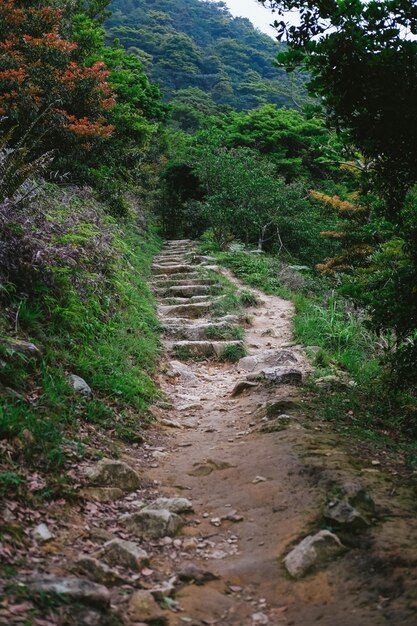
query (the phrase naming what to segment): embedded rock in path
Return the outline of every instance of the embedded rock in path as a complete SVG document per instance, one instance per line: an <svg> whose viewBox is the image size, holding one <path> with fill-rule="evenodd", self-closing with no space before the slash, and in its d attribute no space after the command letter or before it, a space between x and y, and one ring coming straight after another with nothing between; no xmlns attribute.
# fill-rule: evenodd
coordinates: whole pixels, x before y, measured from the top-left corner
<svg viewBox="0 0 417 626"><path fill-rule="evenodd" d="M96 466L88 469L86 475L92 484L101 487L115 487L120 489L125 492L134 491L140 487L141 481L139 474L124 462L105 458L99 461Z"/></svg>
<svg viewBox="0 0 417 626"><path fill-rule="evenodd" d="M166 510L172 513L180 514L193 512L193 506L190 500L186 498L180 497L166 498L168 497L161 497L152 502L143 509L160 510Z"/></svg>
<svg viewBox="0 0 417 626"><path fill-rule="evenodd" d="M120 488L114 487L91 487L87 488L84 488L79 491L79 495L83 498L87 500L93 500L99 502L108 502L118 500L124 496L124 492Z"/></svg>
<svg viewBox="0 0 417 626"><path fill-rule="evenodd" d="M74 577L64 577L42 574L31 578L27 583L30 591L35 594L58 594L67 599L100 607L105 608L110 605L110 594L108 590L105 586L87 580Z"/></svg>
<svg viewBox="0 0 417 626"><path fill-rule="evenodd" d="M277 384L298 384L302 382L302 373L299 369L283 367L274 367L268 368L250 374L246 377L250 381L263 380Z"/></svg>
<svg viewBox="0 0 417 626"><path fill-rule="evenodd" d="M298 360L297 356L290 350L279 349L277 350L270 350L262 352L257 355L252 355L244 357L238 361L237 368L250 372L257 370L268 368L287 366L296 364Z"/></svg>
<svg viewBox="0 0 417 626"><path fill-rule="evenodd" d="M371 516L375 514L375 503L372 498L360 482L352 480L347 480L337 487L342 490L342 499L346 501L361 512L361 514L365 516L369 515Z"/></svg>
<svg viewBox="0 0 417 626"><path fill-rule="evenodd" d="M368 521L363 517L359 511L352 506L349 502L337 500L329 503L325 511L325 517L337 525L351 530L367 528L369 525Z"/></svg>
<svg viewBox="0 0 417 626"><path fill-rule="evenodd" d="M318 568L339 555L345 551L345 548L336 535L327 530L323 530L313 535L309 535L298 544L284 559L284 564L289 574L295 578L301 578L314 568Z"/></svg>
<svg viewBox="0 0 417 626"><path fill-rule="evenodd" d="M179 566L177 573L178 579L183 582L192 582L198 585L204 585L205 583L219 579L219 577L208 570L204 570L193 564L188 562L185 562Z"/></svg>
<svg viewBox="0 0 417 626"><path fill-rule="evenodd" d="M281 399L270 402L267 402L263 404L257 409L253 415L254 419L262 419L266 417L272 418L278 415L286 413L293 410L300 410L300 404L294 400L288 399Z"/></svg>
<svg viewBox="0 0 417 626"><path fill-rule="evenodd" d="M149 564L149 554L135 543L117 538L105 543L103 547L96 553L96 556L103 559L107 564L112 565L125 567L136 571L140 571Z"/></svg>
<svg viewBox="0 0 417 626"><path fill-rule="evenodd" d="M88 556L83 556L78 559L74 565L74 570L89 577L91 579L98 583L109 586L121 585L127 582L117 571L112 569L98 559Z"/></svg>
<svg viewBox="0 0 417 626"><path fill-rule="evenodd" d="M258 383L245 380L241 380L243 381L238 381L235 385L231 393L231 396L234 397L241 395L245 390L258 386Z"/></svg>
<svg viewBox="0 0 417 626"><path fill-rule="evenodd" d="M183 382L190 383L197 382L198 379L189 366L176 360L169 361L167 372L166 370L166 375L170 377L176 377L180 378Z"/></svg>
<svg viewBox="0 0 417 626"><path fill-rule="evenodd" d="M90 397L92 394L92 390L85 380L79 376L74 374L69 374L69 380L71 385L75 393L82 396L86 397Z"/></svg>
<svg viewBox="0 0 417 626"><path fill-rule="evenodd" d="M296 417L285 414L283 414L268 420L261 426L260 430L265 433L269 433L282 431L287 429L292 423L298 423L298 419Z"/></svg>
<svg viewBox="0 0 417 626"><path fill-rule="evenodd" d="M126 525L131 531L138 535L153 538L161 538L167 536L173 536L182 527L182 520L178 515L165 509L155 510L146 508L132 514L125 514L119 520Z"/></svg>
<svg viewBox="0 0 417 626"><path fill-rule="evenodd" d="M164 612L158 605L150 591L141 590L135 592L130 599L128 607L128 613L133 622L144 622L148 624L156 624L161 625L166 623L166 617Z"/></svg>

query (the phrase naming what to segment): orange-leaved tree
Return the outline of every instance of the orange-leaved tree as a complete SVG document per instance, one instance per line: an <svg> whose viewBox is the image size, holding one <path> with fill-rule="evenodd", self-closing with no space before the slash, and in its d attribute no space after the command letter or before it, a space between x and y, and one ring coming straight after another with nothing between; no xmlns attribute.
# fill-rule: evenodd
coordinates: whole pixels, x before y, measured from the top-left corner
<svg viewBox="0 0 417 626"><path fill-rule="evenodd" d="M77 9L60 8L46 0L1 0L0 8L0 130L7 132L13 129L13 141L17 143L27 135L35 153L54 150L58 158L70 169L79 161L83 162L93 152L95 147L110 137L115 130L108 117L115 104L115 97L108 81L109 72L102 61L89 62L90 50L76 39ZM90 20L93 29L100 29Z"/></svg>

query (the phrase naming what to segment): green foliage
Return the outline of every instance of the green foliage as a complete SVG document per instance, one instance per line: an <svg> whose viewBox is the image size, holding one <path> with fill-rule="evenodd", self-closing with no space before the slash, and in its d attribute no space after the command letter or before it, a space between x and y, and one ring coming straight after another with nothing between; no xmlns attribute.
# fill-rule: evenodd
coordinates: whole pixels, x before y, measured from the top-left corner
<svg viewBox="0 0 417 626"><path fill-rule="evenodd" d="M417 114L415 103L417 92L416 74L417 70L417 17L415 2L398 0L339 2L312 2L308 0L259 0L275 9L282 18L287 10L298 10L299 22L291 25L277 21L279 38L286 36L290 49L278 58L290 69L299 65L311 73L310 91L320 97L325 106L329 123L334 126L345 145L363 154L365 166L359 182L361 201L368 209L361 221L350 215L349 239L364 240L368 245L344 270L355 274L345 280L346 290L358 301L368 307L373 327L387 332L393 339L391 356L397 381L415 383L417 311L415 288L417 276L416 236L417 222L415 185L417 181ZM375 202L372 196L376 191L379 202Z"/></svg>
<svg viewBox="0 0 417 626"><path fill-rule="evenodd" d="M226 346L222 352L220 359L222 361L235 363L245 356L246 356L246 351L243 345L231 345Z"/></svg>
<svg viewBox="0 0 417 626"><path fill-rule="evenodd" d="M60 10L46 0L39 1L34 7L14 0L0 7L0 130L7 135L14 151L8 158L9 162L25 160L12 180L5 179L4 185L15 187L27 170L36 170L54 157L54 169L80 180L96 184L109 201L113 195L114 213L124 213L120 199L121 191L126 190L126 183L135 179L135 169L142 163L165 112L165 107L159 103L159 89L150 83L139 60L116 45L111 48L104 48L105 33L100 23L106 14L104 7L108 4L104 0L96 3L96 9L92 10L93 3L66 3L65 10Z"/></svg>
<svg viewBox="0 0 417 626"><path fill-rule="evenodd" d="M204 122L200 115L192 114L195 97L201 102L201 92L205 93L211 109L217 107L232 107L238 110L250 109L266 103L290 106L301 104L307 100L303 87L303 78L297 74L290 77L284 70L272 67L277 47L271 38L257 31L248 19L232 17L223 2L202 2L196 0L113 0L111 7L113 14L107 21L108 37L110 41L116 38L127 51L137 54L149 69L152 79L160 84L166 97L173 102L173 121L183 129L192 131ZM184 103L184 90L189 95Z"/></svg>
<svg viewBox="0 0 417 626"><path fill-rule="evenodd" d="M65 465L69 453L73 454L80 425L90 423L112 431L120 438L133 440L146 419L146 409L157 393L151 378L157 361L159 349L159 325L156 319L153 298L146 280L152 257L159 245L154 236L144 237L133 222L119 228L105 213L105 208L80 191L69 202L66 193L52 188L41 200L42 218L54 224L55 239L48 242L47 222L43 222L44 256L48 263L48 271L39 271L32 287L30 301L21 294L19 283L15 291L2 296L7 299L7 308L3 309L0 326L5 335L18 331L43 347L43 358L38 366L3 355L6 365L0 372L0 383L19 391L24 396L33 395L37 400L31 403L8 396L0 397L0 438L21 443L15 449L15 460L23 459L28 463L51 468ZM86 378L93 389L95 397L91 400L78 397L72 390L66 378L69 371ZM58 224L63 225L59 237L61 256L53 259L48 252L48 246L57 247ZM65 244L80 260L75 267L65 253Z"/></svg>

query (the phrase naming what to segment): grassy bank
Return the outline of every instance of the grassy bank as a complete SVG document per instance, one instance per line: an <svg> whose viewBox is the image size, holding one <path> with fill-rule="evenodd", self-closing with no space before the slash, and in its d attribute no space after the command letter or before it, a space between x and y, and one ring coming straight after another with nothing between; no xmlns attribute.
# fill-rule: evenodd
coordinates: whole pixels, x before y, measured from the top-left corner
<svg viewBox="0 0 417 626"><path fill-rule="evenodd" d="M303 344L316 370L307 384L312 394L312 411L320 417L333 423L335 429L359 440L377 450L391 452L410 469L417 467L417 401L412 389L397 389L391 382L388 369L385 364L384 340L368 330L362 315L354 309L352 304L336 294L331 284L307 267L291 266L273 256L247 252L241 249L216 255L220 263L231 269L242 281L267 293L279 296L293 301L295 307L294 328L294 337L297 342ZM325 381L324 387L320 386L323 377Z"/></svg>
<svg viewBox="0 0 417 626"><path fill-rule="evenodd" d="M18 263L8 272L15 282L3 282L0 334L6 341L2 348L0 378L2 392L0 399L0 442L3 461L0 465L0 494L25 486L25 471L35 467L53 474L69 462L84 457L87 447L87 431L92 428L105 432L112 438L133 441L140 440L142 427L146 424L148 407L157 392L152 380L159 354L159 325L156 317L153 297L147 282L152 257L161 244L133 210L130 219L121 225L108 216L105 208L87 191L49 187L29 210L39 223L37 246L44 261L41 266ZM11 349L6 342L11 337L31 341L41 350L42 358L36 362ZM73 391L68 374L81 375L92 389L92 398L84 398ZM25 236L24 227L18 224L20 238Z"/></svg>

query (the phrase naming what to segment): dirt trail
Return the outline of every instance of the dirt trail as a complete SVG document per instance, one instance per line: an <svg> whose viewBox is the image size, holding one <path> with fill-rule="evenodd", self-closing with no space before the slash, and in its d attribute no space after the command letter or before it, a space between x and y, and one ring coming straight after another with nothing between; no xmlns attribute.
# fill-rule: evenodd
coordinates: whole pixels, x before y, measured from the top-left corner
<svg viewBox="0 0 417 626"><path fill-rule="evenodd" d="M307 391L300 383L311 368L301 348L292 343L292 303L257 292L258 305L245 309L246 330L242 341L239 315L221 314L223 296L215 272L226 274L241 289L242 285L228 272L212 266L212 259L196 255L192 241L169 242L154 261L152 285L159 300L158 310L164 333L165 358L161 362L159 384L166 398L151 409L157 422L145 432L145 441L127 444L89 429L86 459L70 470L80 489L74 502L58 500L35 512L9 505L2 515L21 534L20 521L26 520L26 554L19 553L12 570L15 589L31 591L24 599L12 589L10 602L2 599L2 586L11 586L0 578L0 624L40 626L181 626L287 626L417 626L417 524L415 491L394 471L383 471L383 462L345 450L327 425L311 416ZM308 536L333 542L331 559L316 546L311 568L298 578L290 577L283 559ZM52 531L52 538L33 540L33 528L44 521ZM45 591L64 594L65 604L45 603ZM238 357L245 345L248 355L233 364L224 357ZM32 602L41 593L41 608Z"/></svg>
<svg viewBox="0 0 417 626"><path fill-rule="evenodd" d="M219 576L219 580L200 586L188 585L176 596L185 612L171 617L171 625L183 624L189 617L193 623L251 626L258 624L278 624L342 626L372 626L382 624L417 624L413 584L408 590L400 564L388 563L400 552L409 567L417 553L409 535L391 543L389 549L383 549L383 531L379 530L380 542L374 530L358 531L345 538L350 547L343 556L299 580L292 580L284 570L282 559L292 546L309 534L326 527L323 521L323 510L331 488L347 479L358 479L378 499L377 506L382 510L388 505L391 482L381 483L378 470L373 467L357 468L320 424L305 420L301 388L291 385L258 384L233 397L232 392L237 382L245 379L254 360L246 359L235 365L208 360L198 361L188 359L185 368L171 361L160 378L160 385L174 408L165 413L179 428L171 430L166 442L169 450L149 474L167 496L182 493L193 502L197 517L182 533L201 539L196 550L185 558ZM260 303L247 311L253 322L246 330L245 340L249 356L262 358L278 349L290 350L297 360L296 367L305 374L309 366L300 348L292 344L292 304L277 297L257 293ZM197 282L189 264L190 242L170 242L156 262L157 285L172 285L172 274ZM205 323L200 319L187 319L183 303L167 304L166 293L159 291L166 297L161 299L160 318L167 325L166 353L173 353L172 335L178 334L178 326L195 327ZM285 429L277 432L262 432L262 404L289 401L291 417ZM175 317L177 306L182 306L179 319ZM185 266L177 271L171 267L176 264Z"/></svg>

